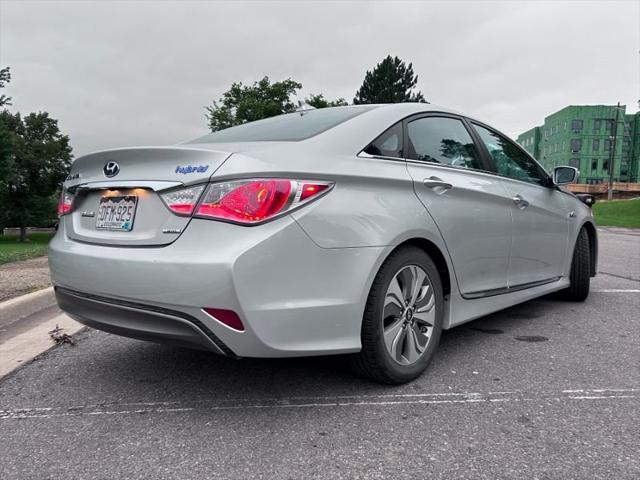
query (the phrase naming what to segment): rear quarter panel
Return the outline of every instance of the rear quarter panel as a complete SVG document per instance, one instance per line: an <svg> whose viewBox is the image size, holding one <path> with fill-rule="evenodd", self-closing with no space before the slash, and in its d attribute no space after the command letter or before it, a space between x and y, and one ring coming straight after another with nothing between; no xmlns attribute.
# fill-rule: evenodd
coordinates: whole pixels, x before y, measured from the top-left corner
<svg viewBox="0 0 640 480"><path fill-rule="evenodd" d="M360 264L361 271L354 278L360 279L362 309L376 274L384 261L394 248L406 241L413 239L426 239L435 245L442 253L448 265L452 290L458 289L455 273L443 241L434 222L415 194L412 181L404 161L372 158L362 158L352 155L329 153L287 150L279 154L275 149L268 152L260 152L260 156L235 154L216 172L216 180L255 176L286 177L327 180L335 182L335 186L330 193L310 204L289 214L315 244L324 249L376 249L379 253L375 260ZM444 325L448 325L449 309L447 304Z"/></svg>
<svg viewBox="0 0 640 480"><path fill-rule="evenodd" d="M403 161L358 157L354 155L346 155L283 151L261 152L260 158L236 153L216 172L216 179L264 176L327 180L335 182L335 186L329 194L290 214L316 244L323 248L343 248L393 246L409 238L417 236L431 240L440 247L444 247L435 225L415 195L411 179Z"/></svg>

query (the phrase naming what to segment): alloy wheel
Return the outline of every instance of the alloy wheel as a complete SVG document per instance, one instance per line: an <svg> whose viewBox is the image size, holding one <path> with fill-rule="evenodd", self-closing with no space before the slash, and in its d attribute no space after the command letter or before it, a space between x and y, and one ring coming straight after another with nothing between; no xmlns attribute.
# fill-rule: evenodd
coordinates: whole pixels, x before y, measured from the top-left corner
<svg viewBox="0 0 640 480"><path fill-rule="evenodd" d="M393 360L402 365L413 365L421 358L428 348L432 336L435 320L435 298L431 281L423 268L417 265L409 265L400 269L394 276L389 285L385 296L382 320L385 347Z"/></svg>

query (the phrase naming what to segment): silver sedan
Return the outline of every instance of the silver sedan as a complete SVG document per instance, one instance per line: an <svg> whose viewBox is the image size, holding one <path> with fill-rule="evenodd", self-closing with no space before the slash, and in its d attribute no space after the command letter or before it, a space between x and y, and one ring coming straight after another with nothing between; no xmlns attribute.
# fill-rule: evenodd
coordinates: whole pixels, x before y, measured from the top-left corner
<svg viewBox="0 0 640 480"><path fill-rule="evenodd" d="M282 357L346 354L357 372L383 383L402 383L414 379L428 367L443 331L495 311L556 291L573 300L585 300L597 261L597 236L591 209L560 186L575 181L578 172L572 167L557 167L549 174L525 151L497 130L473 118L428 103L354 106L301 111L229 128L177 146L113 149L77 158L64 185L59 205L60 227L50 246L50 266L60 307L85 325L120 335L202 349L233 357Z"/></svg>

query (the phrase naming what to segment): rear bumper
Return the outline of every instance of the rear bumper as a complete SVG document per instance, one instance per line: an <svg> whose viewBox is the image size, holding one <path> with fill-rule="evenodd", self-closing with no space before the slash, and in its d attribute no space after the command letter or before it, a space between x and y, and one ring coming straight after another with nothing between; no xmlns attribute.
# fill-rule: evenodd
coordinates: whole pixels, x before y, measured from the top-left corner
<svg viewBox="0 0 640 480"><path fill-rule="evenodd" d="M129 302L112 300L104 297L78 292L56 286L55 293L59 306L73 318L81 323L93 328L127 337L167 344L210 351L227 356L235 357L234 353L209 329L199 320L181 312Z"/></svg>
<svg viewBox="0 0 640 480"><path fill-rule="evenodd" d="M117 247L82 243L67 237L63 223L50 244L49 263L61 308L84 324L124 336L207 349L238 357L285 357L347 353L359 351L361 322L367 295L374 276L390 247L327 249L318 247L290 217L283 217L272 222L252 228L194 218L177 241L163 247ZM202 311L204 307L232 310L242 319L245 329L241 332L228 327Z"/></svg>

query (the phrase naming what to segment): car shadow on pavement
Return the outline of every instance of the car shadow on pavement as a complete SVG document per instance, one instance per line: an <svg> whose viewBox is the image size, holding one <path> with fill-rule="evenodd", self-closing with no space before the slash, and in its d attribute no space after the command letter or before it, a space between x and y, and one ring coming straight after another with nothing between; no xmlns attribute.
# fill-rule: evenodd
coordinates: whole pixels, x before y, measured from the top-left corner
<svg viewBox="0 0 640 480"><path fill-rule="evenodd" d="M148 401L160 399L170 402L201 402L230 401L236 398L250 399L353 395L372 395L424 389L426 384L433 389L446 389L453 365L472 367L480 356L493 362L494 351L504 347L504 341L515 342L513 333L530 330L539 318L558 308L560 303L550 297L531 301L479 319L443 333L439 350L426 373L413 384L401 386L384 386L356 376L349 370L345 357L341 356L276 359L248 359L234 360L206 352L136 341L93 331L84 334L73 357L82 356L88 361L67 363L67 377L81 382L81 388L104 393L107 398L127 396L129 401ZM82 353L83 344L90 348Z"/></svg>

